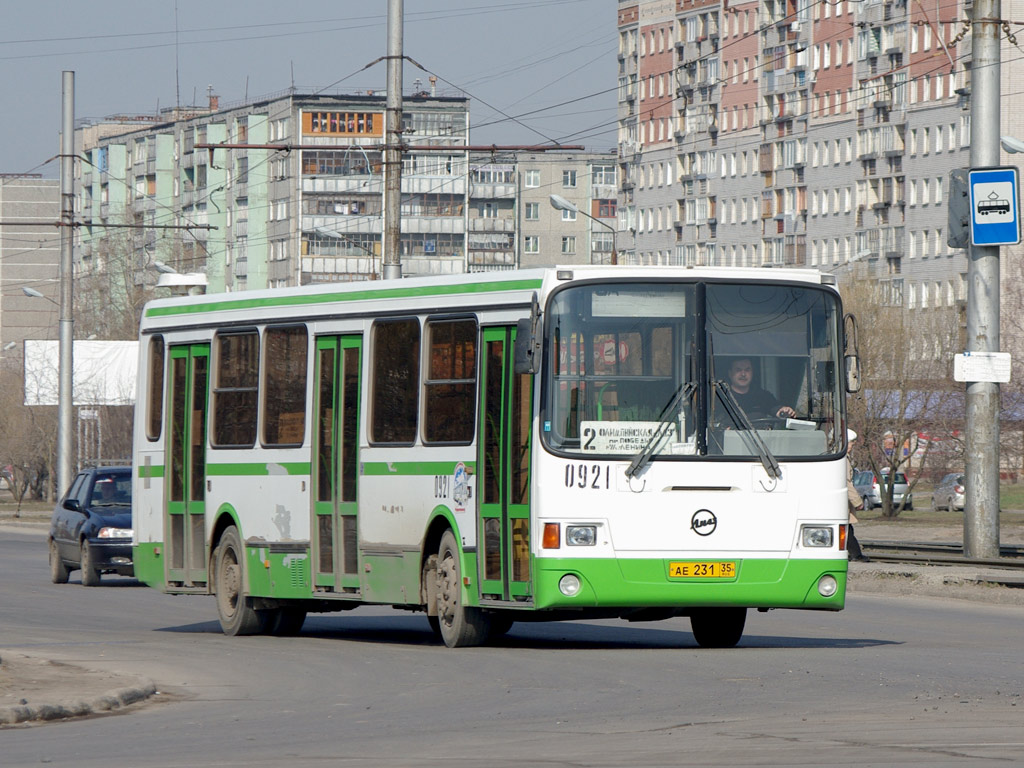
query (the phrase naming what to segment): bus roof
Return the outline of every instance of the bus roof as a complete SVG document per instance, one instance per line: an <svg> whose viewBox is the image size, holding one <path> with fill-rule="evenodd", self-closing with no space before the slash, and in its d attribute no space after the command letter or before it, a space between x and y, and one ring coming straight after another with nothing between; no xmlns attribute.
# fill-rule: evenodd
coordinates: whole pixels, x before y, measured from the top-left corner
<svg viewBox="0 0 1024 768"><path fill-rule="evenodd" d="M567 265L548 268L487 272L408 278L396 281L370 281L318 284L299 287L255 290L158 299L148 302L143 310L141 331L158 327L201 324L241 317L270 319L296 315L299 307L304 318L338 313L338 304L359 303L359 312L382 311L397 299L407 300L409 312L459 306L472 296L475 304L529 305L534 294L544 295L553 288L569 280L635 280L642 279L693 280L729 280L767 282L798 282L834 285L834 278L812 269L778 269L727 267Z"/></svg>

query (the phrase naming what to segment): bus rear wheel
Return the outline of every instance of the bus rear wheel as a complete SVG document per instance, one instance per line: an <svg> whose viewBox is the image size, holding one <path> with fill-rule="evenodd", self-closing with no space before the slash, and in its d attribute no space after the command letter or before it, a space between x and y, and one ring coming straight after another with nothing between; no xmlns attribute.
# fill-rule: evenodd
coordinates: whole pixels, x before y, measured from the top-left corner
<svg viewBox="0 0 1024 768"><path fill-rule="evenodd" d="M694 637L700 647L709 648L730 648L736 646L743 634L747 610L746 608L708 608L695 610L690 614L691 627Z"/></svg>
<svg viewBox="0 0 1024 768"><path fill-rule="evenodd" d="M265 618L253 607L251 599L245 594L243 565L244 561L244 549L236 526L229 526L223 533L214 555L214 585L219 619L223 633L230 636L247 635L260 633L264 629Z"/></svg>
<svg viewBox="0 0 1024 768"><path fill-rule="evenodd" d="M488 616L478 608L465 606L462 600L462 579L458 545L453 533L449 530L442 535L437 561L437 612L438 628L442 639L447 647L454 648L480 645L486 641L489 633Z"/></svg>
<svg viewBox="0 0 1024 768"><path fill-rule="evenodd" d="M301 630L307 616L307 611L294 607L280 607L267 612L266 625L266 632L271 635L282 637L297 635Z"/></svg>

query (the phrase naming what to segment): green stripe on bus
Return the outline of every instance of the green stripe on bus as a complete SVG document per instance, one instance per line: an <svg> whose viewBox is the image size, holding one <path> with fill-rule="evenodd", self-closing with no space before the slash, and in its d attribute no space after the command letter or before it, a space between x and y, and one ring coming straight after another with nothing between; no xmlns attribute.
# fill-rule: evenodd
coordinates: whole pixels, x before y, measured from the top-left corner
<svg viewBox="0 0 1024 768"><path fill-rule="evenodd" d="M138 470L138 477L142 479L149 478L163 478L165 469L163 465L139 465Z"/></svg>
<svg viewBox="0 0 1024 768"><path fill-rule="evenodd" d="M391 475L414 476L445 475L454 474L456 466L461 462L471 474L475 472L476 462L466 462L448 461L446 462L363 462L361 466L361 475L366 476L384 476Z"/></svg>
<svg viewBox="0 0 1024 768"><path fill-rule="evenodd" d="M310 475L312 465L308 462L261 462L259 463L210 463L206 465L206 474L210 476L258 476L281 475Z"/></svg>
<svg viewBox="0 0 1024 768"><path fill-rule="evenodd" d="M311 305L391 298L406 298L540 289L542 282L537 279L529 279L489 283L481 283L460 285L420 286L378 289L310 295L270 297L255 299L231 299L206 303L193 303L167 307L154 307L146 310L146 317L197 314L217 311Z"/></svg>

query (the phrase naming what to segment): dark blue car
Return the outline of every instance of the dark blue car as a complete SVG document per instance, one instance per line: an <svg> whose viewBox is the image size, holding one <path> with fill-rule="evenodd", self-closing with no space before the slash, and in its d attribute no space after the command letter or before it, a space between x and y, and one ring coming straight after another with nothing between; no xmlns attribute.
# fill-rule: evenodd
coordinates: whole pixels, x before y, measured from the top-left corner
<svg viewBox="0 0 1024 768"><path fill-rule="evenodd" d="M82 569L81 583L85 586L99 585L102 573L114 573L130 576L134 575L132 556L132 514L131 491L132 479L130 466L88 468L77 475L66 495L58 504L52 516L49 537L49 557L52 582L67 583L70 571Z"/></svg>

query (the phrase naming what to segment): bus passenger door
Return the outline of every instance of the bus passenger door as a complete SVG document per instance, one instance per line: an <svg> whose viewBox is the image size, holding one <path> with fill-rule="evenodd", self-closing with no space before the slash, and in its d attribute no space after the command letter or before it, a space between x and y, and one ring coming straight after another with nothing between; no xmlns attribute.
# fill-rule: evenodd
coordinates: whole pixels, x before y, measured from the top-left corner
<svg viewBox="0 0 1024 768"><path fill-rule="evenodd" d="M168 422L166 451L169 472L165 522L166 578L169 585L188 587L205 586L208 578L205 528L206 442L210 345L204 344L171 346L169 352Z"/></svg>
<svg viewBox="0 0 1024 768"><path fill-rule="evenodd" d="M483 603L494 601L529 603L532 593L530 546L530 482L532 377L527 374L514 374L513 367L514 327L483 328L483 351L480 413L478 481L480 591Z"/></svg>
<svg viewBox="0 0 1024 768"><path fill-rule="evenodd" d="M317 338L315 372L316 378L314 467L313 542L314 588L315 592L329 592L359 594L357 506L359 399L361 336L330 336Z"/></svg>

